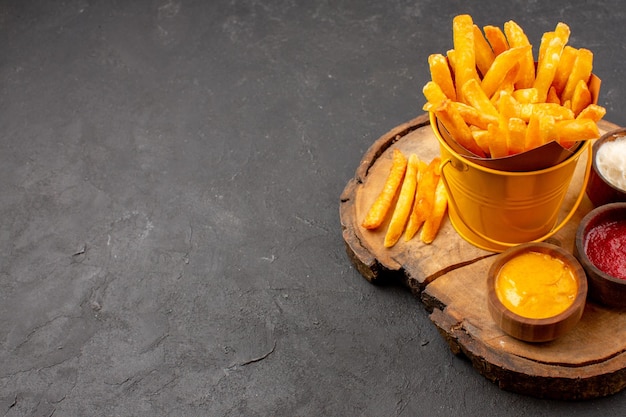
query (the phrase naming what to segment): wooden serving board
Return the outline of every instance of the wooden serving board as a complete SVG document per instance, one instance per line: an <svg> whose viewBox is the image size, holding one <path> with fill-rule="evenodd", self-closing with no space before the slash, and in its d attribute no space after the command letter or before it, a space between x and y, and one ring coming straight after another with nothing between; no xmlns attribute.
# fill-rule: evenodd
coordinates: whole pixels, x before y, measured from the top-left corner
<svg viewBox="0 0 626 417"><path fill-rule="evenodd" d="M347 252L354 265L367 280L373 283L399 282L406 286L422 301L432 320L454 353L466 355L478 372L505 390L543 398L570 400L589 399L613 394L626 388L626 312L616 311L588 302L581 320L573 330L555 341L536 344L519 341L503 333L491 318L487 305L487 273L496 253L477 248L460 237L446 218L435 241L429 245L421 243L418 235L406 243L403 236L393 248L384 248L383 243L386 224L374 231L364 230L359 224L382 187L391 164L391 150L398 147L407 156L413 153L428 161L439 154L439 145L430 126L428 115L423 115L391 130L376 141L364 155L354 177L346 186L340 200L340 216ZM572 219L548 241L573 252L575 234L578 223L593 207L586 195ZM573 205L583 184L587 153L580 158L562 209L562 218ZM602 120L599 124L601 133L616 129L617 125Z"/></svg>

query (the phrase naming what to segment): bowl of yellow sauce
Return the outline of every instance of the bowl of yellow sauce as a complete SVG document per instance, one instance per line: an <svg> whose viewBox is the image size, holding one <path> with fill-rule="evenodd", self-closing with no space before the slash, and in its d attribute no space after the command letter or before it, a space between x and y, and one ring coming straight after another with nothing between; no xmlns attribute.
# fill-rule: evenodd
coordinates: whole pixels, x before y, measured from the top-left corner
<svg viewBox="0 0 626 417"><path fill-rule="evenodd" d="M497 325L508 335L527 342L546 342L556 339L572 329L582 317L587 297L587 279L582 267L573 255L558 246L546 243L526 243L511 248L498 255L488 272L488 300L490 313Z"/></svg>

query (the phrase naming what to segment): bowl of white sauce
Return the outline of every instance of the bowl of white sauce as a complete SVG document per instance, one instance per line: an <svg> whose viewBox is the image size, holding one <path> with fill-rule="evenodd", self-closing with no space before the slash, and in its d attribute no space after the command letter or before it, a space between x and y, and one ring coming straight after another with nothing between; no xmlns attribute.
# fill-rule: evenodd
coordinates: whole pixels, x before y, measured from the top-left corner
<svg viewBox="0 0 626 417"><path fill-rule="evenodd" d="M592 169L587 187L586 192L591 201L596 207L610 203L626 201L626 128L620 128L608 132L595 141L592 147L592 156L593 158Z"/></svg>

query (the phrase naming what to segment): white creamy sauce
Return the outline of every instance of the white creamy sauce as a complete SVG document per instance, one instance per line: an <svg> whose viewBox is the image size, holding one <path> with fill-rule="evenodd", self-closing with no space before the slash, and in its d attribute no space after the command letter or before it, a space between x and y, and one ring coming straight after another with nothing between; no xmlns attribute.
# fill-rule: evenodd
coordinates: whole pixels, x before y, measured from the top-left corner
<svg viewBox="0 0 626 417"><path fill-rule="evenodd" d="M605 142L598 150L596 157L596 161L598 169L602 175L614 186L622 190L626 190L626 137L621 137L611 141Z"/></svg>

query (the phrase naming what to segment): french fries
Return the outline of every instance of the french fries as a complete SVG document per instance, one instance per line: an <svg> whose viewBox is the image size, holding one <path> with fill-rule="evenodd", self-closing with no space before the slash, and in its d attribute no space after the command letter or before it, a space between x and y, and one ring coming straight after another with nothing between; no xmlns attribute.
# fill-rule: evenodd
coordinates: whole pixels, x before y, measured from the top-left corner
<svg viewBox="0 0 626 417"><path fill-rule="evenodd" d="M569 27L563 23L559 22L555 31L545 35L542 39L542 45L543 51L540 55L537 67L536 76L533 86L538 90L539 98L540 102L545 102L549 89L553 82L555 76L562 52L569 38L570 32Z"/></svg>
<svg viewBox="0 0 626 417"><path fill-rule="evenodd" d="M447 58L441 54L433 54L429 56L428 60L432 81L437 84L447 98L456 101L456 93L455 88Z"/></svg>
<svg viewBox="0 0 626 417"><path fill-rule="evenodd" d="M467 124L477 127L481 129L487 129L488 125L492 123L496 123L498 119L497 115L488 114L480 111L476 108L472 106L463 103L455 102L453 104L456 108L458 112Z"/></svg>
<svg viewBox="0 0 626 417"><path fill-rule="evenodd" d="M508 41L504 33L499 27L488 25L483 28L485 36L490 44L495 55L498 55L505 51L509 48Z"/></svg>
<svg viewBox="0 0 626 417"><path fill-rule="evenodd" d="M603 118L606 113L606 109L603 107L595 104L591 104L582 110L576 118L579 119L589 119L595 122L599 121Z"/></svg>
<svg viewBox="0 0 626 417"><path fill-rule="evenodd" d="M591 93L588 88L587 83L581 79L576 86L571 100L571 109L575 114L579 114L583 110L589 105L591 104L592 100Z"/></svg>
<svg viewBox="0 0 626 417"><path fill-rule="evenodd" d="M535 78L535 67L533 58L531 45L526 35L521 27L514 21L510 20L504 24L504 32L511 48L524 47L528 47L519 61L519 70L515 86L518 89L522 89L531 88Z"/></svg>
<svg viewBox="0 0 626 417"><path fill-rule="evenodd" d="M522 153L554 141L567 148L578 142L599 137L598 123L606 113L606 109L596 103L600 80L593 75L593 53L587 49L569 45L570 27L559 21L552 31L545 32L538 47L535 61L532 46L522 28L515 21L507 21L502 28L489 25L480 28L468 14L454 16L452 23L453 48L443 53L434 53L427 56L431 80L424 85L422 92L426 100L423 109L433 113L454 140L473 154L485 158L500 158ZM382 232L382 226L386 227L382 244L387 248L395 246L403 234L406 243L418 235L423 244L432 244L440 229L449 203L438 157L427 163L412 153L408 158L396 147L392 154L390 170L381 190L365 215L361 224L364 229Z"/></svg>
<svg viewBox="0 0 626 417"><path fill-rule="evenodd" d="M439 178L438 169L440 162L440 158L436 157L428 165L422 168L422 173L420 176L414 203L410 217L405 230L405 241L412 239L428 217L432 210L434 201L437 182Z"/></svg>
<svg viewBox="0 0 626 417"><path fill-rule="evenodd" d="M411 154L408 160L408 164L404 180L401 187L400 194L385 237L384 242L384 247L392 247L399 239L403 231L411 211L415 196L415 192L417 185L417 177L419 166L419 159L415 154Z"/></svg>
<svg viewBox="0 0 626 417"><path fill-rule="evenodd" d="M476 108L480 112L488 114L497 118L498 116L498 112L494 105L485 91L476 80L470 80L463 85L462 90L468 104Z"/></svg>
<svg viewBox="0 0 626 417"><path fill-rule="evenodd" d="M552 86L553 86L555 91L556 95L560 97L566 85L569 78L575 61L579 51L570 45L566 45L563 50L561 56L557 70L555 74Z"/></svg>
<svg viewBox="0 0 626 417"><path fill-rule="evenodd" d="M401 151L395 149L393 153L392 166L383 188L381 192L371 207L361 225L367 229L376 229L382 224L391 206L398 188L401 184L407 167L408 161Z"/></svg>
<svg viewBox="0 0 626 417"><path fill-rule="evenodd" d="M435 113L453 136L457 142L472 152L478 155L484 156L484 152L482 150L476 143L473 137L471 130L465 122L457 109L450 100L443 100L434 110Z"/></svg>
<svg viewBox="0 0 626 417"><path fill-rule="evenodd" d="M519 61L531 51L531 45L519 47L509 49L496 56L491 66L483 78L480 85L484 92L488 97L492 97L504 80L509 72L517 65L519 65Z"/></svg>
<svg viewBox="0 0 626 417"><path fill-rule="evenodd" d="M527 124L520 118L513 117L508 120L508 135L507 139L508 151L513 154L521 153L525 149L526 139L526 134Z"/></svg>
<svg viewBox="0 0 626 417"><path fill-rule="evenodd" d="M561 100L565 102L573 98L575 88L581 80L587 83L592 73L593 59L592 51L582 48L579 49L569 77L562 93Z"/></svg>
<svg viewBox="0 0 626 417"><path fill-rule="evenodd" d="M432 243L438 232L447 208L447 195L443 181L439 178L435 191L434 200L432 208L429 215L424 223L420 234L420 238L423 243L428 244Z"/></svg>
<svg viewBox="0 0 626 417"><path fill-rule="evenodd" d="M365 229L373 230L378 228L390 217L383 243L384 248L392 248L398 241L404 232L404 242L410 241L421 228L420 240L424 243L431 244L438 232L447 208L447 195L440 179L440 157L433 158L428 164L413 153L407 159L400 150L394 149L392 157L392 165L382 190L370 208L362 224Z"/></svg>
<svg viewBox="0 0 626 417"><path fill-rule="evenodd" d="M468 15L457 15L453 20L453 40L455 53L454 56L456 91L457 98L462 102L465 101L461 91L461 88L466 81L477 78L474 39L473 19Z"/></svg>
<svg viewBox="0 0 626 417"><path fill-rule="evenodd" d="M473 26L474 32L474 42L476 65L478 69L483 76L488 71L492 64L495 58L495 55L489 43L486 39L478 26L474 24Z"/></svg>
<svg viewBox="0 0 626 417"><path fill-rule="evenodd" d="M553 30L543 34L537 53L537 62L533 60L533 48L522 28L515 21L507 21L502 28L488 25L481 31L469 15L458 15L453 19L452 30L454 48L444 54L433 54L429 60L431 79L422 90L426 101L424 109L434 113L455 141L479 157L496 158L519 154L552 141L568 147L579 141L597 138L599 132L596 124L606 115L606 109L596 103L599 80L592 75L593 53L587 49L570 46L570 27L559 21Z"/></svg>

